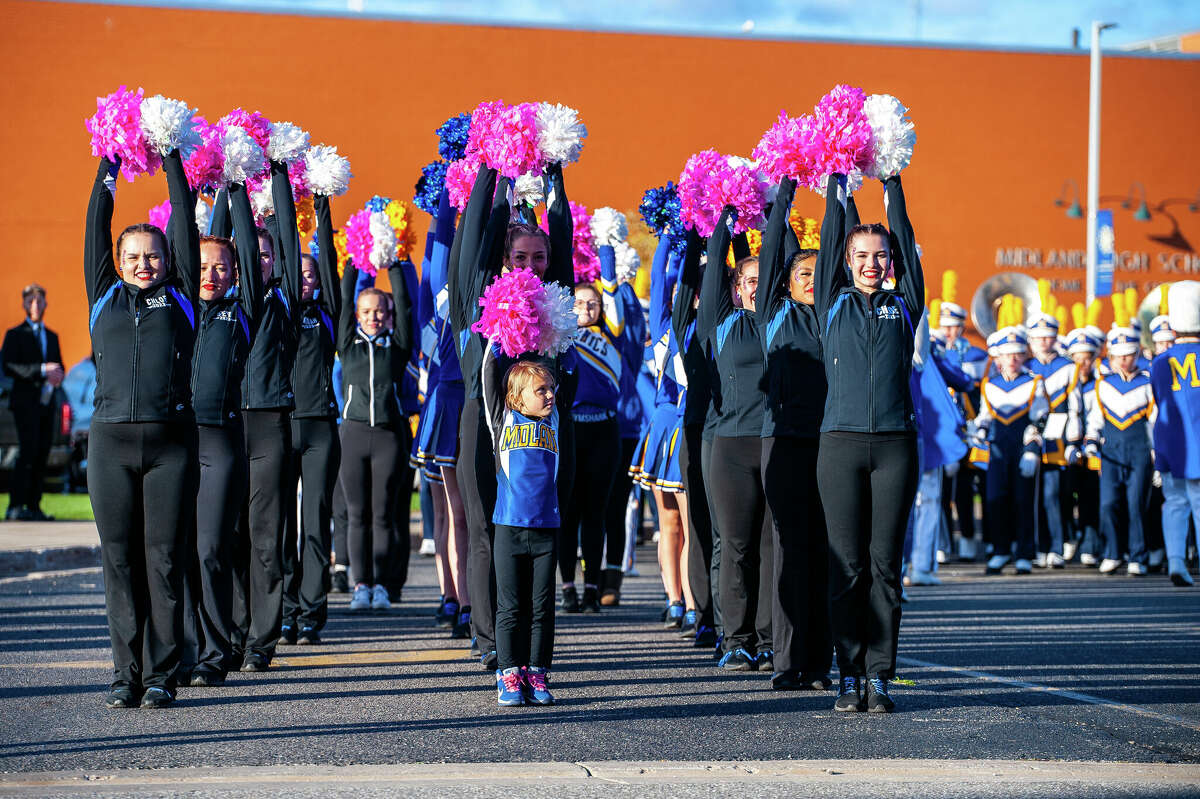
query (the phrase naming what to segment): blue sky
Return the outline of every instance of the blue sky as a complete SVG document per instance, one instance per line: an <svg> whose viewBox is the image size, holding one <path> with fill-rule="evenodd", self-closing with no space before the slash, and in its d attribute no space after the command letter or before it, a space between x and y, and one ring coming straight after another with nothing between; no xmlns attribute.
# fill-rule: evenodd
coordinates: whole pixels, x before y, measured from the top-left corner
<svg viewBox="0 0 1200 799"><path fill-rule="evenodd" d="M131 0L136 3L326 14L378 16L496 24L548 25L590 29L678 32L748 36L820 37L1022 47L1069 47L1074 26L1082 29L1085 48L1092 19L1117 22L1119 27L1104 34L1106 48L1157 36L1200 30L1200 2L1196 0L1156 0L1092 2L1085 0L644 0L638 3L627 0L175 0Z"/></svg>

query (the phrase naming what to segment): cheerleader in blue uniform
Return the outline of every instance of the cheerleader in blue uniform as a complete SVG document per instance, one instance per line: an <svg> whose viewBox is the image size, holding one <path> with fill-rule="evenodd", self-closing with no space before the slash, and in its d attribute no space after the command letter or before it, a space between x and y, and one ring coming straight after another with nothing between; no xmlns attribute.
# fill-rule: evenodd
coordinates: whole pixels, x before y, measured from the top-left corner
<svg viewBox="0 0 1200 799"><path fill-rule="evenodd" d="M620 432L616 416L624 364L621 340L624 330L624 308L617 295L614 248L606 245L599 248L602 294L590 283L576 283L575 288L575 308L579 329L575 345L579 365L578 386L572 410L577 451L586 455L576 461L576 477L565 509L558 557L563 586L564 610L576 610L566 606L569 595L578 593L575 587L577 544L582 548L584 588L578 611L597 614L600 610L599 586L605 542L605 524L608 502L620 457Z"/></svg>
<svg viewBox="0 0 1200 799"><path fill-rule="evenodd" d="M1061 438L1046 439L1043 447L1039 504L1039 537L1036 563L1039 567L1064 568L1063 552L1065 535L1069 522L1062 481L1065 462L1065 440ZM1033 356L1027 365L1032 372L1041 377L1048 401L1050 413L1066 413L1067 388L1076 369L1073 362L1059 354L1056 349L1060 323L1053 315L1037 311L1028 318L1027 326L1030 349Z"/></svg>
<svg viewBox="0 0 1200 799"><path fill-rule="evenodd" d="M1095 403L1087 419L1086 456L1100 458L1100 530L1103 543L1103 557L1099 572L1113 574L1121 565L1123 551L1128 557L1127 574L1135 576L1146 575L1144 516L1148 508L1152 475L1152 429L1154 422L1155 405L1148 372L1137 367L1141 347L1137 334L1129 327L1114 327L1107 336L1107 349L1110 372L1096 378Z"/></svg>
<svg viewBox="0 0 1200 799"><path fill-rule="evenodd" d="M471 602L467 578L467 529L464 506L457 479L458 429L465 393L464 383L449 319L449 293L447 285L447 271L456 213L443 190L431 242L428 272L429 323L422 334L423 347L428 347L426 399L417 430L413 460L420 464L425 478L432 483L435 514L440 517L435 528L435 555L443 595L438 617L441 625L451 627L451 638L467 638L471 633Z"/></svg>
<svg viewBox="0 0 1200 799"><path fill-rule="evenodd" d="M681 410L686 389L686 379L678 362L678 350L670 329L671 300L679 274L678 259L663 238L656 251L651 272L649 327L656 381L654 408L640 450L634 475L644 489L653 491L659 519L658 561L668 603L664 622L669 629L682 628L687 607L694 607L687 578L686 542L688 521L687 500L680 468L680 453L683 435Z"/></svg>
<svg viewBox="0 0 1200 799"><path fill-rule="evenodd" d="M1024 334L1016 328L1007 328L993 348L993 367L981 386L981 410L975 421L976 428L986 437L988 452L986 513L991 519L994 553L987 565L987 574L998 574L1013 559L1015 542L1016 570L1018 574L1031 574L1035 547L1036 508L1034 490L1042 443L1040 429L1045 421L1049 406L1042 379L1023 365L1028 349Z"/></svg>

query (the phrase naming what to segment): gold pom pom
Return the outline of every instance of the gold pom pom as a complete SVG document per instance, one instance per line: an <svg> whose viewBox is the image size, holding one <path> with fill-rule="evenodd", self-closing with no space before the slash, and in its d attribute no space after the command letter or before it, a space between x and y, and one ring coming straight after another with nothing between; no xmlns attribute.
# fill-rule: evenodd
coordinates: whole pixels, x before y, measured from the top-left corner
<svg viewBox="0 0 1200 799"><path fill-rule="evenodd" d="M1073 323L1073 327L1077 329L1082 328L1087 324L1086 310L1083 302L1074 302L1071 308Z"/></svg>
<svg viewBox="0 0 1200 799"><path fill-rule="evenodd" d="M957 303L957 297L958 276L956 270L951 269L945 271L942 276L942 288L941 299L946 302Z"/></svg>

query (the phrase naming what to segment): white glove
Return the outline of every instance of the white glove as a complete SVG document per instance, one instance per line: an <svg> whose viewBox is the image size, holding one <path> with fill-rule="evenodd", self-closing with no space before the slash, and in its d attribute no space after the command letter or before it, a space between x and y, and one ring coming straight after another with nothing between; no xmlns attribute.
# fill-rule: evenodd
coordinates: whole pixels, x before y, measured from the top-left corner
<svg viewBox="0 0 1200 799"><path fill-rule="evenodd" d="M1081 452L1079 447L1074 445L1070 445L1066 448L1064 456L1066 461L1070 465L1077 465L1081 460Z"/></svg>
<svg viewBox="0 0 1200 799"><path fill-rule="evenodd" d="M1162 488L1162 477L1160 471L1154 470L1152 478L1152 485L1156 488Z"/></svg>
<svg viewBox="0 0 1200 799"><path fill-rule="evenodd" d="M1096 458L1100 457L1100 451L1098 446L1094 442L1090 442L1085 445L1084 451L1084 455L1089 458Z"/></svg>
<svg viewBox="0 0 1200 799"><path fill-rule="evenodd" d="M973 447L980 449L985 449L987 445L985 430L981 428L973 421L968 421L966 427L967 441Z"/></svg>
<svg viewBox="0 0 1200 799"><path fill-rule="evenodd" d="M945 477L953 478L959 472L960 466L960 461L954 461L944 465L943 469L943 473Z"/></svg>
<svg viewBox="0 0 1200 799"><path fill-rule="evenodd" d="M1019 471L1022 477L1031 478L1035 476L1041 458L1036 454L1032 452L1024 452L1019 462Z"/></svg>

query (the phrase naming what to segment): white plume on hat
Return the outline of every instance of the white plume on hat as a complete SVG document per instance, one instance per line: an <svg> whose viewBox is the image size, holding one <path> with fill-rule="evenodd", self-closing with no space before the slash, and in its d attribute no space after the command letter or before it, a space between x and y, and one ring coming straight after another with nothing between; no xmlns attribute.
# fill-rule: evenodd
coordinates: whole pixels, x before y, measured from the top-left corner
<svg viewBox="0 0 1200 799"><path fill-rule="evenodd" d="M1200 332L1200 283L1193 281L1182 281L1172 283L1168 291L1168 316L1171 329L1178 333L1182 332L1193 333Z"/></svg>

